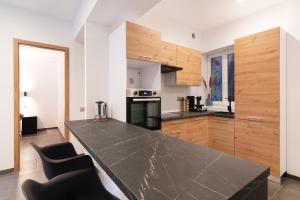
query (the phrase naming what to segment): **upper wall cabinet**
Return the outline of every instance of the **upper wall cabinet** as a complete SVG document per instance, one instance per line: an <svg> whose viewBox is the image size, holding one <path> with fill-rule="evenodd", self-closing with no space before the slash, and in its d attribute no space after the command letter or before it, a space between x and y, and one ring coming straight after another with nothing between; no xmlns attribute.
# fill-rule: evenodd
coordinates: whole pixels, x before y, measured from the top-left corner
<svg viewBox="0 0 300 200"><path fill-rule="evenodd" d="M161 47L161 63L165 65L173 66L177 66L177 46L178 45L163 41L162 40Z"/></svg>
<svg viewBox="0 0 300 200"><path fill-rule="evenodd" d="M158 32L140 25L135 24L127 21L126 26L126 42L127 58L143 60L155 62L160 63L161 61L161 36L160 32Z"/></svg>
<svg viewBox="0 0 300 200"><path fill-rule="evenodd" d="M236 118L252 120L256 120L279 123L280 109L280 28L276 28L235 40L235 54L235 104Z"/></svg>
<svg viewBox="0 0 300 200"><path fill-rule="evenodd" d="M201 85L201 55L200 51L188 48L181 46L177 46L177 66L183 68L183 70L176 72L176 84L179 85L197 86Z"/></svg>

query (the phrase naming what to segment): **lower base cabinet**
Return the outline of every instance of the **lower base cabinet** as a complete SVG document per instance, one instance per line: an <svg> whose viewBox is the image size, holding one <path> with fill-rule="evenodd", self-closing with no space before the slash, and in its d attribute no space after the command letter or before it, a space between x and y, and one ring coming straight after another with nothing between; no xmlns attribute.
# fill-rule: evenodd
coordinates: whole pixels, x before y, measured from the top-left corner
<svg viewBox="0 0 300 200"><path fill-rule="evenodd" d="M241 120L235 119L235 155L243 158L249 160L265 165L270 166L271 175L279 177L280 175L280 137L279 135L280 125L276 123L262 122L253 121L245 120Z"/></svg>
<svg viewBox="0 0 300 200"><path fill-rule="evenodd" d="M197 118L193 118L180 120L168 121L162 123L162 133L178 139L186 141L203 146L205 146L252 161L257 163L266 165L270 167L271 175L276 177L280 177L280 137L279 135L280 125L276 123L235 119L219 117L199 117Z"/></svg>
<svg viewBox="0 0 300 200"><path fill-rule="evenodd" d="M209 126L208 124L209 129L210 143L210 147L224 152L230 154L234 155L234 119L229 118L217 117L212 117L210 118L209 119Z"/></svg>
<svg viewBox="0 0 300 200"><path fill-rule="evenodd" d="M204 146L209 146L208 122L208 117L200 117L198 118L194 118L178 120L166 121L162 123L162 133L175 138L186 141L196 144Z"/></svg>

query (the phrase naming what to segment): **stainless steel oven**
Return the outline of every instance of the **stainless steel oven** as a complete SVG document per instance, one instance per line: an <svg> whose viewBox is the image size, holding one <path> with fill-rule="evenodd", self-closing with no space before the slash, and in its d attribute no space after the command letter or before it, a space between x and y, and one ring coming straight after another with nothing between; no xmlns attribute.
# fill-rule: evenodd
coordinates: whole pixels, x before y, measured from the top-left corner
<svg viewBox="0 0 300 200"><path fill-rule="evenodd" d="M161 98L159 95L159 91L147 90L136 90L130 93L127 92L127 123L129 123L142 127L152 130L157 130L161 129Z"/></svg>

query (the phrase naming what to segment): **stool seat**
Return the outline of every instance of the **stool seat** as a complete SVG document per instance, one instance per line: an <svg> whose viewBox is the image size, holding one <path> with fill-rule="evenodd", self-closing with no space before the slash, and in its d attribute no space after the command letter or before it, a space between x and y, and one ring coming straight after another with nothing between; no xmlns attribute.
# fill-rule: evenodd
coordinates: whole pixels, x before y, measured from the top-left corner
<svg viewBox="0 0 300 200"><path fill-rule="evenodd" d="M46 183L39 183L33 180L26 180L22 185L22 190L24 195L27 200L90 200L118 200L118 198L113 195L106 190L103 185L99 177L95 168L87 168L89 169L84 169L66 173L57 176Z"/></svg>

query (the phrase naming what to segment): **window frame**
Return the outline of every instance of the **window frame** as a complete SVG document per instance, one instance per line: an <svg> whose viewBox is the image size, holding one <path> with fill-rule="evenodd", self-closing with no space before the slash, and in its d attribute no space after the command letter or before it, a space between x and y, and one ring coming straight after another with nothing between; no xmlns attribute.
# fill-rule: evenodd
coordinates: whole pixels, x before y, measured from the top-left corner
<svg viewBox="0 0 300 200"><path fill-rule="evenodd" d="M223 50L217 53L207 55L207 59L208 67L207 73L208 81L211 74L211 59L215 57L222 56L222 101L212 101L212 106L215 107L227 107L228 103L228 99L227 101L228 95L228 59L227 55L230 54L234 53L234 50L232 49L226 49L228 50Z"/></svg>

